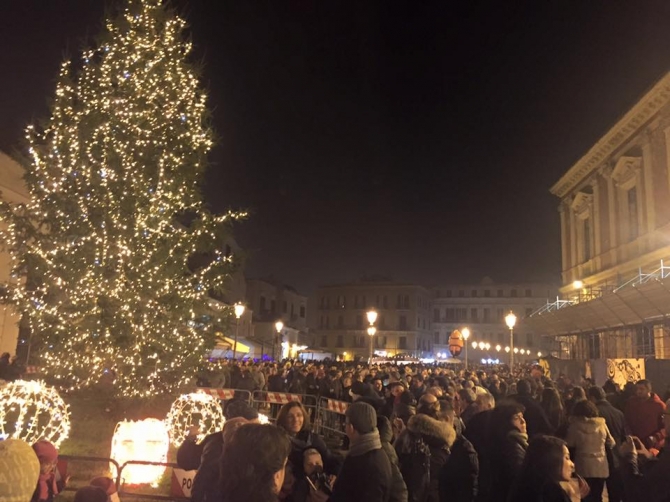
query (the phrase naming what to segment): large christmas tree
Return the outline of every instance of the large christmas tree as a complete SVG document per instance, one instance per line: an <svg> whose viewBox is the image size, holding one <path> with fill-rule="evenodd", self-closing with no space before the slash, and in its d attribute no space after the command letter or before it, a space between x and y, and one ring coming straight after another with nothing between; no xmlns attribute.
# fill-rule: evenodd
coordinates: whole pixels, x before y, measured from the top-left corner
<svg viewBox="0 0 670 502"><path fill-rule="evenodd" d="M186 61L191 45L184 35L185 22L157 0L128 0L123 11L109 20L96 48L84 52L80 63L65 62L61 67L50 117L41 127L28 127L29 155L26 162L26 181L32 198L28 205L3 209L8 228L1 237L14 256L16 272L27 280L10 293L39 344L42 370L66 388L81 388L112 376L119 392L127 396L148 396L158 392L175 390L188 381L215 337L200 315L207 311L208 293L222 288L234 265L220 250L231 220L241 215L214 216L204 207L199 188L212 140L204 92L200 88L196 69Z"/></svg>

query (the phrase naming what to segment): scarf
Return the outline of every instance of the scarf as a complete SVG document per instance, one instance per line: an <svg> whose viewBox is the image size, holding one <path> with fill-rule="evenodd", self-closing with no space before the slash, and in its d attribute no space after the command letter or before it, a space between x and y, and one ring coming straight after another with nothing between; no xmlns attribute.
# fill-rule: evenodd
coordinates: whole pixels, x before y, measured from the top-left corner
<svg viewBox="0 0 670 502"><path fill-rule="evenodd" d="M508 433L508 437L514 441L520 444L524 449L524 450L528 448L528 435L517 430L513 429Z"/></svg>
<svg viewBox="0 0 670 502"><path fill-rule="evenodd" d="M38 492L38 501L47 501L53 499L53 497L59 493L58 491L55 474L52 472L47 474L40 473L38 480L37 490Z"/></svg>
<svg viewBox="0 0 670 502"><path fill-rule="evenodd" d="M376 427L372 432L360 435L354 440L352 440L350 444L349 455L354 456L359 456L374 450L381 449L382 446L378 429Z"/></svg>

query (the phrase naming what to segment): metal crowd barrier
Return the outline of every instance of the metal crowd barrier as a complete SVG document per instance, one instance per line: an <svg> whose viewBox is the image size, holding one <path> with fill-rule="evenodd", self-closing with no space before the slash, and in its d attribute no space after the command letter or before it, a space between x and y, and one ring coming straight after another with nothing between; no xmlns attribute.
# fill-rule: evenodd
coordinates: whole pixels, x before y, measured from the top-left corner
<svg viewBox="0 0 670 502"><path fill-rule="evenodd" d="M318 413L318 417L317 421L319 426L316 432L324 437L330 436L341 437L346 436L345 431L345 414L350 403L329 398L323 397L319 400Z"/></svg>
<svg viewBox="0 0 670 502"><path fill-rule="evenodd" d="M132 465L159 466L163 466L178 470L178 465L175 463L160 462L144 461L135 461L131 460L126 462L121 466L117 480L118 492L119 497L129 497L137 499L158 500L185 501L190 501L190 497L184 497L172 494L168 495L150 494L123 490L123 471L127 466Z"/></svg>
<svg viewBox="0 0 670 502"><path fill-rule="evenodd" d="M296 394L280 392L258 391L254 391L252 398L252 406L260 412L266 414L271 421L276 421L277 416L282 406L290 402L300 402L310 415L313 421L317 414L318 403L316 396L304 394Z"/></svg>
<svg viewBox="0 0 670 502"><path fill-rule="evenodd" d="M252 403L252 393L248 390L240 389L218 388L206 388L197 388L197 392L202 392L218 398L222 402L224 406L226 402L234 399L244 401L251 405Z"/></svg>

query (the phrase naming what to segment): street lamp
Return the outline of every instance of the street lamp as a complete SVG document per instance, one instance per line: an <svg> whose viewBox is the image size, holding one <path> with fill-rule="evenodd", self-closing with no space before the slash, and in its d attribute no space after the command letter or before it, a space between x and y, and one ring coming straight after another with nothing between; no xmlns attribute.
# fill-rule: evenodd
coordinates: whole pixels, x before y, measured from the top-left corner
<svg viewBox="0 0 670 502"><path fill-rule="evenodd" d="M276 340L274 344L273 342L273 361L275 358L275 352L276 346L280 343L280 339L282 331L284 326L283 322L280 320L275 323L276 336Z"/></svg>
<svg viewBox="0 0 670 502"><path fill-rule="evenodd" d="M376 328L374 326L375 321L377 320L378 314L375 310L369 310L366 314L369 325L367 332L370 338L370 346L369 365L373 364L372 363L373 353L373 342L374 336L376 332Z"/></svg>
<svg viewBox="0 0 670 502"><path fill-rule="evenodd" d="M468 368L468 348L467 341L470 336L470 332L469 328L465 327L466 328L463 328L461 332L463 338L465 342L465 369L467 372Z"/></svg>
<svg viewBox="0 0 670 502"><path fill-rule="evenodd" d="M501 345L497 344L499 345L496 345L496 351L499 352L500 352L501 348L502 348Z"/></svg>
<svg viewBox="0 0 670 502"><path fill-rule="evenodd" d="M508 327L510 331L510 371L514 370L513 369L514 359L514 345L513 330L516 323L517 319L516 315L511 310L505 317L505 322Z"/></svg>
<svg viewBox="0 0 670 502"><path fill-rule="evenodd" d="M236 360L237 345L239 326L239 320L243 314L245 310L245 306L241 303L236 303L234 306L234 312L237 320L235 334L234 343L233 360Z"/></svg>

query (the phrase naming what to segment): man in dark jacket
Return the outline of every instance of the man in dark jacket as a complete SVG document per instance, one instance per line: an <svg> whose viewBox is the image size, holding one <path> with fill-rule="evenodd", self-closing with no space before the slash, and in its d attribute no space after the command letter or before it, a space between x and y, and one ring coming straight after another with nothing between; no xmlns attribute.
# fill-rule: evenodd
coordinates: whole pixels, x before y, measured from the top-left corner
<svg viewBox="0 0 670 502"><path fill-rule="evenodd" d="M608 428L615 441L616 445L613 450L607 449L607 453L609 468L609 476L606 481L609 498L610 502L620 502L623 497L623 484L619 470L620 462L619 460L618 449L625 441L626 437L626 426L623 413L612 405L607 399L604 389L597 386L593 386L588 389L587 394L588 399L595 404L598 409L599 415L605 419Z"/></svg>
<svg viewBox="0 0 670 502"><path fill-rule="evenodd" d="M647 380L640 380L635 385L635 395L630 398L626 404L624 415L629 428L632 435L638 437L647 448L658 448L663 442L665 438L665 430L662 417L666 408L665 404L652 390L651 383Z"/></svg>
<svg viewBox="0 0 670 502"><path fill-rule="evenodd" d="M312 492L312 499L333 502L389 502L392 483L392 471L391 464L387 455L383 450L377 425L377 415L374 408L365 402L356 402L349 406L346 413L346 422L345 431L350 440L350 449L334 484L332 494L329 498L320 492Z"/></svg>
<svg viewBox="0 0 670 502"><path fill-rule="evenodd" d="M439 500L453 502L473 502L477 496L478 488L479 463L477 454L471 442L462 435L457 433L456 439L451 447L450 454L439 475ZM455 411L451 401L441 401L441 407L440 414L447 423L453 427L456 420Z"/></svg>
<svg viewBox="0 0 670 502"><path fill-rule="evenodd" d="M525 407L523 415L526 421L528 438L532 438L535 434L546 434L551 435L555 433L544 411L538 402L531 396L531 386L529 380L520 380L517 384L517 394L509 397Z"/></svg>

